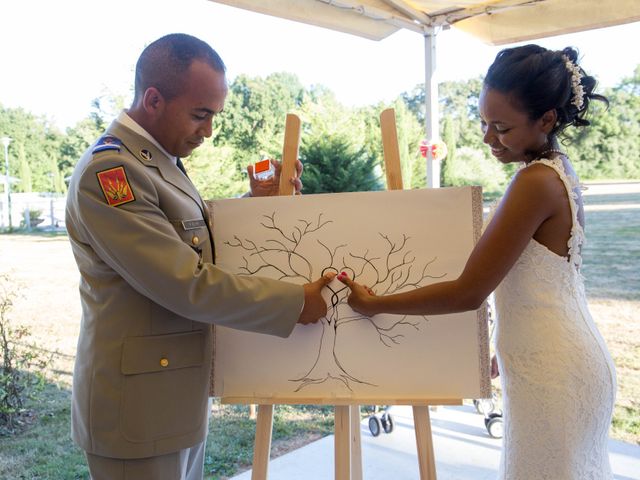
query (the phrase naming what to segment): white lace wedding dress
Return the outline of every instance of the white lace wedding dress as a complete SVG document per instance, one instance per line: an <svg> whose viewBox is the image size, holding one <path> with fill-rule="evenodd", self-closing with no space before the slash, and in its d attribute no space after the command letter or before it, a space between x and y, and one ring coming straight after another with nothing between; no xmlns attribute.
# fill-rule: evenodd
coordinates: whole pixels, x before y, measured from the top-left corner
<svg viewBox="0 0 640 480"><path fill-rule="evenodd" d="M613 361L588 309L582 277L579 272L581 261L580 247L584 240L584 233L577 216L577 181L566 176L561 160L542 159L537 161L555 170L565 185L569 196L573 221L569 245L569 258L557 255L532 239L516 263L495 291L495 299L497 315L495 337L498 362L502 387L505 427L499 480L603 480L612 478L608 454L608 433L615 399L616 381Z"/></svg>

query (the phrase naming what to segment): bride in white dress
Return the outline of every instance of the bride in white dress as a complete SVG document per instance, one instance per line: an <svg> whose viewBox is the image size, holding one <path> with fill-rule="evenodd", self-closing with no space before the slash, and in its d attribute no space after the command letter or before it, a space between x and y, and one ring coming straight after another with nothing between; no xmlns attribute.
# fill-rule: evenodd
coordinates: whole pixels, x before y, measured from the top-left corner
<svg viewBox="0 0 640 480"><path fill-rule="evenodd" d="M491 213L484 231L459 278L394 295L381 296L345 277L337 277L351 288L349 303L353 309L369 316L379 313L440 314L477 309L494 289L497 316L496 331L497 369L500 373L503 393L505 430L499 480L611 480L612 476L608 454L608 434L615 398L616 383L614 363L589 312L580 270L582 245L584 241L584 216L578 180L568 158L559 148L557 137L567 126L584 127L590 124L584 117L592 100L607 100L593 92L596 82L578 66L576 50L551 51L533 44L501 51L487 73L479 104L485 143L500 163L521 163L502 200Z"/></svg>

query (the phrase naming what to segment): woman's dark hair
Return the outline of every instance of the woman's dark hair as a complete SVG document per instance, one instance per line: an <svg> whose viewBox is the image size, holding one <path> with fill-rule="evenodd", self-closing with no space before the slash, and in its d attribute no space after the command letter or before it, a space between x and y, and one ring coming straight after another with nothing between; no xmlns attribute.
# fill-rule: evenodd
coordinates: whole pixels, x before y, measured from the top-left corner
<svg viewBox="0 0 640 480"><path fill-rule="evenodd" d="M581 127L591 125L585 117L591 100L599 100L609 104L605 96L594 93L597 79L586 74L578 64L578 53L572 46L559 51L552 51L533 44L523 46L505 49L499 52L487 73L484 82L485 86L511 96L519 107L528 114L530 119L536 120L549 110L555 109L557 113L557 122L550 134L557 135L570 125ZM581 93L572 87L572 71L566 66L567 59L575 65L580 74ZM582 96L582 104L579 108L574 104L576 95Z"/></svg>
<svg viewBox="0 0 640 480"><path fill-rule="evenodd" d="M167 100L171 100L182 93L184 74L196 59L206 63L218 72L225 73L226 67L219 55L213 48L203 41L191 35L176 33L164 36L148 45L141 54L136 65L134 102L143 95L147 88L156 87Z"/></svg>

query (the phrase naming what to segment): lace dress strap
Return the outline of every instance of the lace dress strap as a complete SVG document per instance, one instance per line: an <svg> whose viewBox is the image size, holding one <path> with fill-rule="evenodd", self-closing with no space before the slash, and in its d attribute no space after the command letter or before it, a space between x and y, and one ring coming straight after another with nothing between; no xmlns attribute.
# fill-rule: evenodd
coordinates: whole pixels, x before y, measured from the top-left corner
<svg viewBox="0 0 640 480"><path fill-rule="evenodd" d="M534 164L542 164L554 169L565 186L569 201L572 218L572 226L568 243L568 254L570 262L579 270L582 264L581 247L585 242L584 230L578 219L578 210L577 201L578 195L575 190L581 187L576 177L568 176L560 158L557 157L553 159L544 158L532 161L524 167L526 168Z"/></svg>

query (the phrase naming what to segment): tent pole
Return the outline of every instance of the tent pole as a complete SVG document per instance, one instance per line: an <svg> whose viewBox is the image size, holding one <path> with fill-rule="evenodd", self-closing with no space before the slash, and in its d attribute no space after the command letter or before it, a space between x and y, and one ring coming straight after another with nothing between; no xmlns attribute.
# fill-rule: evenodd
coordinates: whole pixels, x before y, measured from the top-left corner
<svg viewBox="0 0 640 480"><path fill-rule="evenodd" d="M439 116L438 93L438 86L436 76L436 29L432 28L430 31L424 34L425 44L425 128L426 138L429 143L439 140ZM438 188L440 185L440 161L433 159L430 149L428 149L426 158L427 166L427 186L433 188Z"/></svg>

